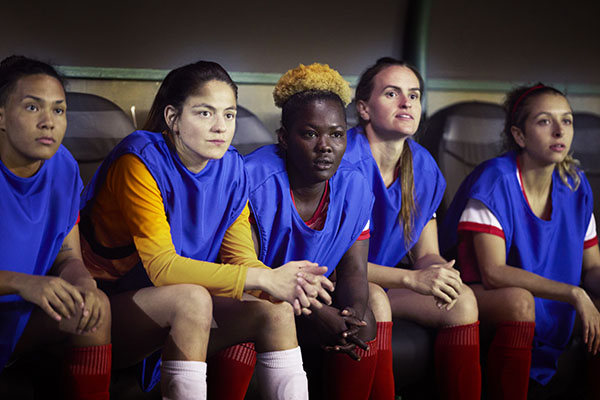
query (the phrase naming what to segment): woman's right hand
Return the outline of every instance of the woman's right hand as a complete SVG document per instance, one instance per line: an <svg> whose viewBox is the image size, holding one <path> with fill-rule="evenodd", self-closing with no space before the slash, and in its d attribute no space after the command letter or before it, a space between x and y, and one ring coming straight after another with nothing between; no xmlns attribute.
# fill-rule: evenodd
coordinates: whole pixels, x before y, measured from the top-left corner
<svg viewBox="0 0 600 400"><path fill-rule="evenodd" d="M366 322L357 317L354 309L350 307L340 310L331 306L324 306L316 312L310 317L317 325L317 329L322 339L323 343L322 347L326 351L344 353L353 359L359 362L360 358L355 351L356 345L367 351L368 346L358 335L360 329L366 326Z"/></svg>
<svg viewBox="0 0 600 400"><path fill-rule="evenodd" d="M455 261L452 260L443 264L433 264L421 269L413 271L412 278L410 284L410 288L420 294L433 296L436 300L436 302L440 308L452 309L461 291L462 282L459 271L453 268Z"/></svg>
<svg viewBox="0 0 600 400"><path fill-rule="evenodd" d="M575 300L573 304L582 322L583 340L587 345L588 351L594 355L598 354L600 347L600 313L586 291L580 287L576 287L574 293Z"/></svg>
<svg viewBox="0 0 600 400"><path fill-rule="evenodd" d="M68 319L77 314L84 306L84 300L81 294L77 288L61 278L52 276L43 276L24 274L20 277L21 282L19 286L18 293L22 298L38 306L54 320L60 321L64 318Z"/></svg>
<svg viewBox="0 0 600 400"><path fill-rule="evenodd" d="M275 269L269 270L270 279L265 284L264 289L274 297L292 304L296 315L305 314L311 314L311 309L317 309L322 307L324 302L326 304L331 304L331 297L329 292L333 291L334 286L327 278L323 276L327 271L327 267L321 266L317 264L305 260L301 261L291 261Z"/></svg>

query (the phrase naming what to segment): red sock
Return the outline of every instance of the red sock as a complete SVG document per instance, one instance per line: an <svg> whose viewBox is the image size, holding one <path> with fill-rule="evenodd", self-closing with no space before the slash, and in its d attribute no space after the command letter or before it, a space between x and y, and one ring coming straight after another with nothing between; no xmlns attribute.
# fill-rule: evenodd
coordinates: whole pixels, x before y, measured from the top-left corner
<svg viewBox="0 0 600 400"><path fill-rule="evenodd" d="M74 347L69 349L66 356L66 390L68 398L74 400L108 400L111 373L112 345L107 343L106 345L83 347Z"/></svg>
<svg viewBox="0 0 600 400"><path fill-rule="evenodd" d="M531 356L532 343L534 334L535 322L507 321L500 324L496 329L495 335L489 349L487 363L487 374L489 398L493 400L510 399L527 399Z"/></svg>
<svg viewBox="0 0 600 400"><path fill-rule="evenodd" d="M256 352L254 347L254 343L245 343L227 348L212 356L207 361L207 398L216 400L221 399L243 400L251 380L256 362Z"/></svg>
<svg viewBox="0 0 600 400"><path fill-rule="evenodd" d="M377 336L375 345L377 349L377 360L374 378L369 399L372 400L387 400L394 399L395 393L393 367L392 338L392 328L393 322L390 321L386 322L377 322Z"/></svg>
<svg viewBox="0 0 600 400"><path fill-rule="evenodd" d="M480 400L481 388L481 371L479 359L479 321L472 324L456 326L440 329L436 338L434 352L436 379L441 398L449 400L459 399L463 400L472 399Z"/></svg>
<svg viewBox="0 0 600 400"><path fill-rule="evenodd" d="M353 399L360 400L369 398L377 361L377 356L376 339L366 343L369 345L369 351L365 351L357 347L355 351L360 358L361 356L361 361L354 361L348 355L339 353L326 353L324 360L324 375L325 373L324 386L325 398L329 400L345 399Z"/></svg>

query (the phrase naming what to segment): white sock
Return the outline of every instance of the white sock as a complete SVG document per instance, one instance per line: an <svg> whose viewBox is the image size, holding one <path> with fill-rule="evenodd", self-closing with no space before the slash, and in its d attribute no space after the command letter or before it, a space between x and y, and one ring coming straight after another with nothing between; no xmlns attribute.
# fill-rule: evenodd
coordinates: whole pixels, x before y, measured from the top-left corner
<svg viewBox="0 0 600 400"><path fill-rule="evenodd" d="M163 400L205 400L207 396L206 373L207 366L206 362L196 361L168 360L162 362L161 369L161 390Z"/></svg>
<svg viewBox="0 0 600 400"><path fill-rule="evenodd" d="M266 400L308 400L308 386L306 374L303 368L302 358L300 348L297 347L293 349L280 351L257 353L257 361L255 369L257 376L262 398Z"/></svg>

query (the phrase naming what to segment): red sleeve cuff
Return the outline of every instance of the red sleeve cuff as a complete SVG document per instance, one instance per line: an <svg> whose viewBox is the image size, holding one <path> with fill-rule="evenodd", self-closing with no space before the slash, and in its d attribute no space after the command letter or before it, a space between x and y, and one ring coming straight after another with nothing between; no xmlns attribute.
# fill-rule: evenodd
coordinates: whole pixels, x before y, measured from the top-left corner
<svg viewBox="0 0 600 400"><path fill-rule="evenodd" d="M496 227L489 225L482 224L473 222L460 222L458 226L458 231L466 231L486 233L492 234L505 239L504 232L500 229Z"/></svg>
<svg viewBox="0 0 600 400"><path fill-rule="evenodd" d="M592 247L598 244L598 240L596 235L594 238L587 240L584 243L584 250Z"/></svg>
<svg viewBox="0 0 600 400"><path fill-rule="evenodd" d="M357 241L365 240L370 238L370 230L368 229L362 232L357 239Z"/></svg>

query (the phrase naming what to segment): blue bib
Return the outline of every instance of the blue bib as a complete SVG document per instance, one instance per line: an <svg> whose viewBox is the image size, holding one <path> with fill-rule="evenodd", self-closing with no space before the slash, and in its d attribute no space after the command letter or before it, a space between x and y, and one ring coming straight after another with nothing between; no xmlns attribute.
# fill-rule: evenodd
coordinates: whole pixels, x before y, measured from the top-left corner
<svg viewBox="0 0 600 400"><path fill-rule="evenodd" d="M373 203L373 197L367 182L359 171L343 160L338 169L329 181L330 188L327 214L323 229L317 231L308 227L298 213L292 201L284 155L277 145L267 145L246 156L245 162L250 181L250 191L249 200L258 228L260 240L260 252L259 259L268 266L278 267L290 261L305 259L328 267L327 277L334 270L344 254L355 242L367 224Z"/></svg>
<svg viewBox="0 0 600 400"><path fill-rule="evenodd" d="M550 221L542 220L533 214L523 195L518 179L515 153L511 152L480 164L462 183L449 209L440 233L441 248L443 252L451 251L457 244L457 230L459 219L470 198L479 200L496 216L504 232L506 247L506 264L518 267L550 279L578 286L581 278L582 265L585 236L593 209L593 198L591 189L585 175L581 172L581 184L574 193L562 181L556 169L552 177L552 212ZM545 385L556 372L557 360L570 338L576 311L567 303L535 297L536 324L532 355L531 377Z"/></svg>
<svg viewBox="0 0 600 400"><path fill-rule="evenodd" d="M400 178L396 179L388 189L385 185L378 167L371 152L368 141L361 127L356 127L348 130L348 144L344 158L359 168L366 178L375 196L375 203L372 210L371 219L371 237L369 245L369 262L386 266L397 266L419 238L424 227L432 218L441 202L446 185L445 181L435 161L428 151L411 139L406 140L405 145L409 145L412 152L416 212L414 216L414 220L412 240L408 246L405 245L403 229L399 218L401 206L401 185Z"/></svg>
<svg viewBox="0 0 600 400"><path fill-rule="evenodd" d="M65 238L76 224L79 210L79 195L82 189L82 185L77 164L69 152L61 145L55 155L44 163L36 174L28 178L23 178L13 175L0 160L0 247L0 269L36 275L46 275L52 266ZM18 295L0 295L0 371L2 370L26 326L34 305L25 301Z"/></svg>

